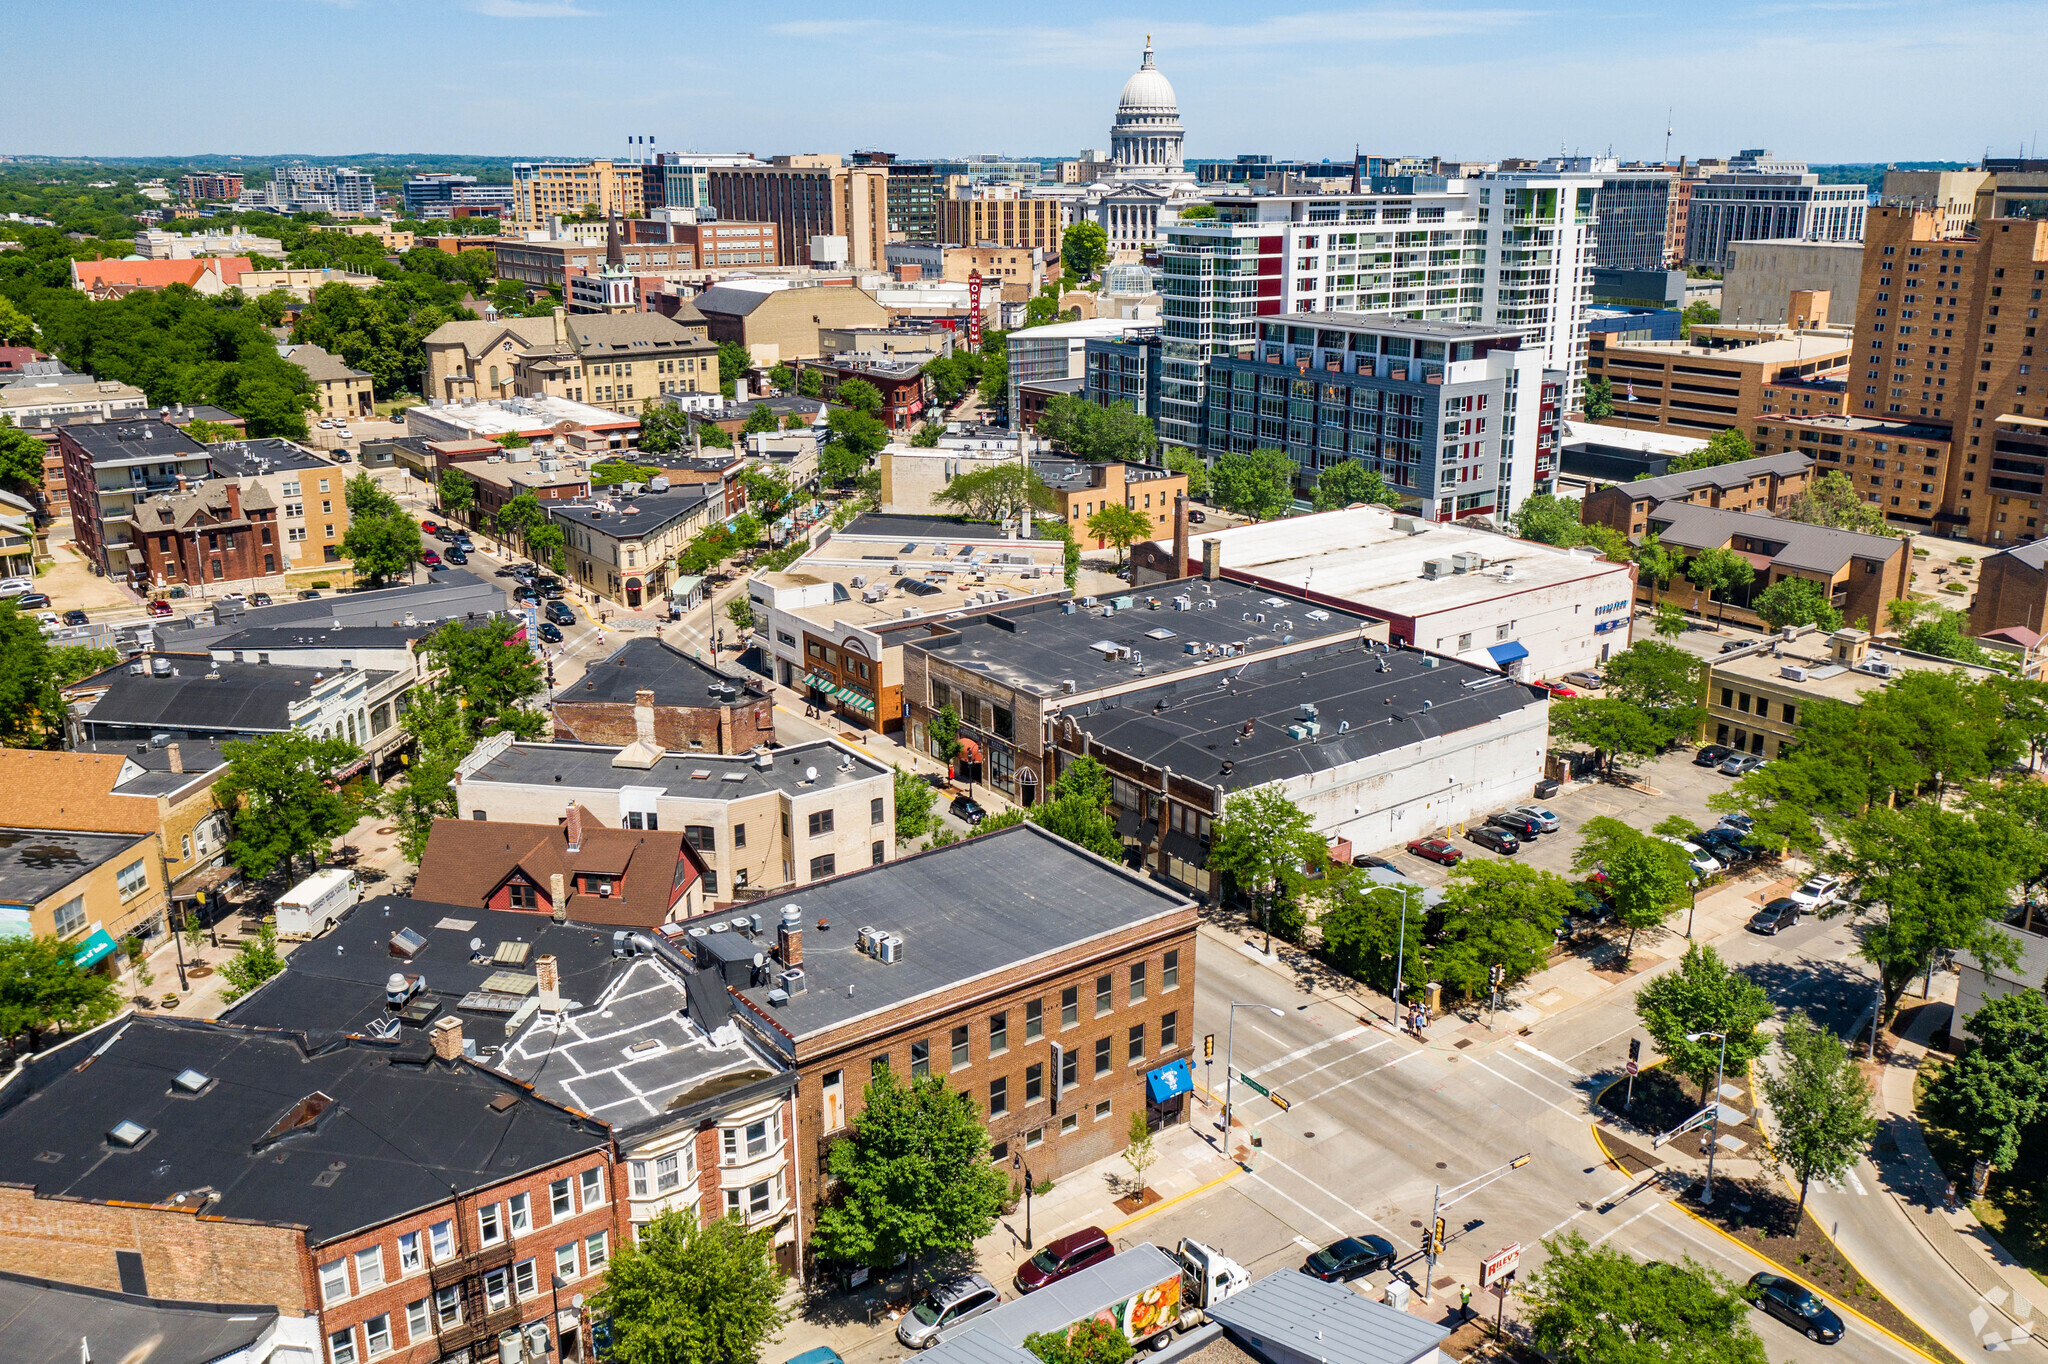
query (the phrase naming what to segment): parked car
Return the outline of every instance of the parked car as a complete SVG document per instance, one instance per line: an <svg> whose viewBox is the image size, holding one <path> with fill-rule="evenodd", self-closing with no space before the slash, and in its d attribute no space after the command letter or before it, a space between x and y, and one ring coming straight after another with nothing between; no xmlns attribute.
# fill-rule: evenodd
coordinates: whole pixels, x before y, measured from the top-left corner
<svg viewBox="0 0 2048 1364"><path fill-rule="evenodd" d="M537 601L537 595L531 587L521 584L513 589L511 596L514 603L533 603Z"/></svg>
<svg viewBox="0 0 2048 1364"><path fill-rule="evenodd" d="M331 419L323 419L318 422L318 429L332 429L335 424Z"/></svg>
<svg viewBox="0 0 2048 1364"><path fill-rule="evenodd" d="M986 809L970 796L964 794L954 797L949 807L951 813L971 826L976 826L986 818Z"/></svg>
<svg viewBox="0 0 2048 1364"><path fill-rule="evenodd" d="M1724 774L1739 777L1755 771L1766 765L1766 759L1754 754L1733 753L1720 764L1719 770Z"/></svg>
<svg viewBox="0 0 2048 1364"><path fill-rule="evenodd" d="M437 527L432 533L434 538L445 543L453 542L457 538L458 532L454 527L445 524Z"/></svg>
<svg viewBox="0 0 2048 1364"><path fill-rule="evenodd" d="M1507 830L1491 824L1481 824L1470 829L1466 836L1469 841L1508 857L1518 853L1521 845L1515 836Z"/></svg>
<svg viewBox="0 0 2048 1364"><path fill-rule="evenodd" d="M1782 929L1796 924L1801 917L1802 907L1794 900L1781 897L1769 902L1749 918L1746 928L1755 933L1773 936Z"/></svg>
<svg viewBox="0 0 2048 1364"><path fill-rule="evenodd" d="M303 601L317 599L324 595L318 590L309 589L300 591L297 599Z"/></svg>
<svg viewBox="0 0 2048 1364"><path fill-rule="evenodd" d="M549 600L543 609L543 614L546 620L558 626L567 626L575 623L575 616L569 607L561 600Z"/></svg>
<svg viewBox="0 0 2048 1364"><path fill-rule="evenodd" d="M250 595L247 603L254 607L261 607L273 605L273 599L270 593L264 592L257 592Z"/></svg>
<svg viewBox="0 0 2048 1364"><path fill-rule="evenodd" d="M550 581L539 585L538 590L541 597L549 601L560 600L564 595L564 587L558 582Z"/></svg>
<svg viewBox="0 0 2048 1364"><path fill-rule="evenodd" d="M1727 866L1752 860L1758 855L1758 850L1747 845L1743 832L1726 826L1719 826L1704 832L1694 841L1700 846L1713 854Z"/></svg>
<svg viewBox="0 0 2048 1364"><path fill-rule="evenodd" d="M1353 856L1352 865L1359 868L1377 868L1395 871L1400 870L1394 863L1382 857L1371 855Z"/></svg>
<svg viewBox="0 0 2048 1364"><path fill-rule="evenodd" d="M1735 751L1727 746L1718 744L1710 744L1699 749L1694 759L1694 765L1705 767L1718 767Z"/></svg>
<svg viewBox="0 0 2048 1364"><path fill-rule="evenodd" d="M1653 837L1659 838L1679 848L1686 856L1696 880L1718 873L1722 869L1720 863L1695 844L1682 839L1653 833Z"/></svg>
<svg viewBox="0 0 2048 1364"><path fill-rule="evenodd" d="M1431 837L1410 841L1405 847L1409 853L1446 866L1456 865L1464 854L1447 839L1442 837Z"/></svg>
<svg viewBox="0 0 2048 1364"><path fill-rule="evenodd" d="M1845 1333L1844 1321L1804 1285L1786 1277L1761 1271L1751 1277L1747 1284L1756 1294L1756 1301L1765 1313L1787 1323L1810 1339L1822 1343L1837 1343Z"/></svg>
<svg viewBox="0 0 2048 1364"><path fill-rule="evenodd" d="M1091 1226L1048 1243L1017 1270L1014 1282L1019 1294L1028 1294L1112 1257L1116 1249L1101 1228Z"/></svg>
<svg viewBox="0 0 2048 1364"><path fill-rule="evenodd" d="M494 574L495 577L518 577L521 571L518 566L508 564L497 569Z"/></svg>
<svg viewBox="0 0 2048 1364"><path fill-rule="evenodd" d="M1573 688L1560 682L1540 680L1533 684L1546 690L1555 698L1575 698L1579 697L1579 692Z"/></svg>
<svg viewBox="0 0 2048 1364"><path fill-rule="evenodd" d="M432 549L426 549L421 556L421 564L430 569L438 569L444 566L444 562L438 552Z"/></svg>
<svg viewBox="0 0 2048 1364"><path fill-rule="evenodd" d="M1724 642L1718 652L1725 654L1735 650L1748 647L1759 641L1738 639Z"/></svg>
<svg viewBox="0 0 2048 1364"><path fill-rule="evenodd" d="M468 532L457 531L451 543L456 547L467 553L474 551L474 543Z"/></svg>
<svg viewBox="0 0 2048 1364"><path fill-rule="evenodd" d="M246 606L248 602L247 594L236 591L223 594L219 600L223 604L237 606Z"/></svg>
<svg viewBox="0 0 2048 1364"><path fill-rule="evenodd" d="M468 561L468 554L458 546L450 546L443 557L446 563L454 565L465 565Z"/></svg>
<svg viewBox="0 0 2048 1364"><path fill-rule="evenodd" d="M1375 1234L1359 1237L1345 1238L1311 1254L1299 1271L1324 1282L1348 1282L1369 1273L1390 1268L1395 1257L1395 1249L1389 1241Z"/></svg>
<svg viewBox="0 0 2048 1364"><path fill-rule="evenodd" d="M1754 831L1754 820L1750 815L1742 813L1731 813L1723 816L1719 822L1720 827L1733 829L1745 835Z"/></svg>
<svg viewBox="0 0 2048 1364"><path fill-rule="evenodd" d="M35 589L33 577L15 576L0 579L0 597L11 597L31 592Z"/></svg>
<svg viewBox="0 0 2048 1364"><path fill-rule="evenodd" d="M959 1333L965 1323L993 1311L1002 1301L1000 1293L989 1280L978 1274L971 1274L934 1287L906 1313L899 1324L896 1335L902 1344L913 1349L928 1348Z"/></svg>
<svg viewBox="0 0 2048 1364"><path fill-rule="evenodd" d="M64 612L62 616L62 624L69 626L81 626L90 623L86 612L82 609L72 608Z"/></svg>
<svg viewBox="0 0 2048 1364"><path fill-rule="evenodd" d="M173 608L168 600L160 599L153 599L147 603L146 611L148 615L154 618L170 617L173 613Z"/></svg>
<svg viewBox="0 0 2048 1364"><path fill-rule="evenodd" d="M559 643L563 641L563 636L559 628L551 622L543 621L537 625L537 636L546 643Z"/></svg>
<svg viewBox="0 0 2048 1364"><path fill-rule="evenodd" d="M1188 520L1193 524L1203 524L1206 520L1206 514L1201 510L1191 508L1188 512Z"/></svg>
<svg viewBox="0 0 2048 1364"><path fill-rule="evenodd" d="M1790 893L1790 898L1803 908L1816 912L1833 904L1840 896L1843 883L1840 877L1824 874L1816 874Z"/></svg>
<svg viewBox="0 0 2048 1364"><path fill-rule="evenodd" d="M1528 817L1536 822L1538 832L1545 833L1555 832L1560 826L1559 818L1552 810L1540 805L1526 804L1512 807L1511 811Z"/></svg>
<svg viewBox="0 0 2048 1364"><path fill-rule="evenodd" d="M32 591L18 596L14 599L16 606L23 610L39 610L48 608L51 604L51 600L46 593Z"/></svg>
<svg viewBox="0 0 2048 1364"><path fill-rule="evenodd" d="M423 519L420 523L420 528L423 533L430 536L436 535L440 528L433 520Z"/></svg>
<svg viewBox="0 0 2048 1364"><path fill-rule="evenodd" d="M1592 671L1575 671L1563 675L1563 681L1585 690L1597 692L1604 689L1605 682L1602 674Z"/></svg>
<svg viewBox="0 0 2048 1364"><path fill-rule="evenodd" d="M1533 839L1542 832L1541 822L1532 816L1511 809L1488 816L1488 823L1508 831L1521 839Z"/></svg>

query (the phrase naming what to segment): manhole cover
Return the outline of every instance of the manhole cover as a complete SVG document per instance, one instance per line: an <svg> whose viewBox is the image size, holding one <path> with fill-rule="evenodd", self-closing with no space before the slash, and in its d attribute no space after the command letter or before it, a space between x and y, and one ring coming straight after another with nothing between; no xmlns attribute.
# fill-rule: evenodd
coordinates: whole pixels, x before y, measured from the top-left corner
<svg viewBox="0 0 2048 1364"><path fill-rule="evenodd" d="M375 831L380 835L389 835L395 833L395 826L379 826Z"/></svg>
<svg viewBox="0 0 2048 1364"><path fill-rule="evenodd" d="M1423 1226L1423 1222L1419 1219L1413 1219L1410 1224L1414 1228L1419 1228Z"/></svg>
<svg viewBox="0 0 2048 1364"><path fill-rule="evenodd" d="M1454 1043L1454 1048L1461 1050L1467 1048L1471 1045L1471 1039L1460 1039Z"/></svg>
<svg viewBox="0 0 2048 1364"><path fill-rule="evenodd" d="M1303 1138L1306 1140L1313 1140L1316 1134L1312 1131L1303 1132Z"/></svg>
<svg viewBox="0 0 2048 1364"><path fill-rule="evenodd" d="M1435 1168L1442 1170L1447 1169L1447 1165L1444 1161L1435 1163Z"/></svg>

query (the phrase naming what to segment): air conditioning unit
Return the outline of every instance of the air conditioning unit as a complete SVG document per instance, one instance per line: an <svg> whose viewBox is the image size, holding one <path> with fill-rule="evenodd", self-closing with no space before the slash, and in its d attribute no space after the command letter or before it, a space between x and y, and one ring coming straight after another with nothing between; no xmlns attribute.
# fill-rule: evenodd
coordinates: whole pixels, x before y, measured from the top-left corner
<svg viewBox="0 0 2048 1364"><path fill-rule="evenodd" d="M1797 682L1804 682L1808 680L1809 672L1805 667L1787 664L1781 668L1781 676L1786 679Z"/></svg>
<svg viewBox="0 0 2048 1364"><path fill-rule="evenodd" d="M904 944L903 939L895 935L883 935L878 940L876 954L878 960L885 964L896 964L901 960Z"/></svg>
<svg viewBox="0 0 2048 1364"><path fill-rule="evenodd" d="M1450 556L1454 573L1462 574L1476 571L1481 565L1481 556L1472 552L1457 552Z"/></svg>
<svg viewBox="0 0 2048 1364"><path fill-rule="evenodd" d="M1452 576L1455 571L1451 558L1438 558L1424 561L1422 568L1422 577L1427 581Z"/></svg>

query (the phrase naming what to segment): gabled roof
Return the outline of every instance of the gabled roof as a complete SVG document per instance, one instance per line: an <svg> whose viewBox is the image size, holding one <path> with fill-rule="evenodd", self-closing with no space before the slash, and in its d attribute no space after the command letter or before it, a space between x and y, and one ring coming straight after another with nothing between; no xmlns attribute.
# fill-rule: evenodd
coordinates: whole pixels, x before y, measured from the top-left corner
<svg viewBox="0 0 2048 1364"><path fill-rule="evenodd" d="M693 301L700 315L747 316L767 302L769 298L782 291L747 289L715 286L696 295Z"/></svg>
<svg viewBox="0 0 2048 1364"><path fill-rule="evenodd" d="M564 876L568 918L582 922L652 928L669 920L669 911L702 876L703 865L680 832L605 828L594 814L579 806L582 833L578 849L570 851L565 826L450 819L436 819L413 887L420 899L480 907L517 872L547 897L555 874ZM574 891L578 874L620 877L610 897Z"/></svg>
<svg viewBox="0 0 2048 1364"><path fill-rule="evenodd" d="M204 780L220 763L218 746L186 742L179 747L187 770L181 775L167 772L166 750L145 748L147 753L132 755L117 751L94 752L0 749L0 825L39 825L111 832L147 833L160 827L155 797Z"/></svg>
<svg viewBox="0 0 2048 1364"><path fill-rule="evenodd" d="M602 358L654 347L691 347L710 348L713 344L695 335L680 323L659 313L647 312L630 312L612 315L578 314L567 319L571 340L579 354L587 358Z"/></svg>
<svg viewBox="0 0 2048 1364"><path fill-rule="evenodd" d="M424 345L462 344L471 358L476 358L495 348L508 336L514 341L515 349L544 348L552 349L554 340L554 323L552 317L533 318L505 318L494 321L450 321L438 327L423 340Z"/></svg>
<svg viewBox="0 0 2048 1364"><path fill-rule="evenodd" d="M114 287L139 288L163 288L173 284L196 285L203 275L215 274L225 286L233 286L253 265L247 256L177 260L120 260L74 261L72 265L73 286L86 291Z"/></svg>
<svg viewBox="0 0 2048 1364"><path fill-rule="evenodd" d="M317 345L303 343L278 346L281 357L303 369L315 383L371 377L367 373L353 369L336 356Z"/></svg>
<svg viewBox="0 0 2048 1364"><path fill-rule="evenodd" d="M1790 521L1762 513L1744 512L1667 501L1651 512L1651 526L1665 544L1694 549L1725 545L1738 536L1769 545L1773 566L1834 573L1856 558L1886 561L1901 550L1901 540Z"/></svg>
<svg viewBox="0 0 2048 1364"><path fill-rule="evenodd" d="M1779 453L1617 485L1631 499L1658 502L1683 497L1702 487L1733 488L1760 477L1775 476L1783 477L1808 471L1814 463L1812 456L1796 451Z"/></svg>

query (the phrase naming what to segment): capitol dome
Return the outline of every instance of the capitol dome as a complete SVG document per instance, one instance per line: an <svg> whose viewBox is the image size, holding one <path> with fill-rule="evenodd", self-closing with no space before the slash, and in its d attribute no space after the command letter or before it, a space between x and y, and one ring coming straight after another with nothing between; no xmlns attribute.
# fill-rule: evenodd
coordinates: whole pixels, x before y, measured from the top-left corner
<svg viewBox="0 0 2048 1364"><path fill-rule="evenodd" d="M1148 34L1140 69L1128 79L1122 90L1111 134L1112 161L1118 166L1119 177L1178 178L1184 175L1181 152L1184 129L1180 123L1175 92L1167 78L1155 68L1152 45Z"/></svg>
<svg viewBox="0 0 2048 1364"><path fill-rule="evenodd" d="M1124 85L1119 102L1119 111L1165 112L1177 115L1177 100L1174 90L1167 78L1154 67L1152 48L1148 46L1145 51L1142 66Z"/></svg>

